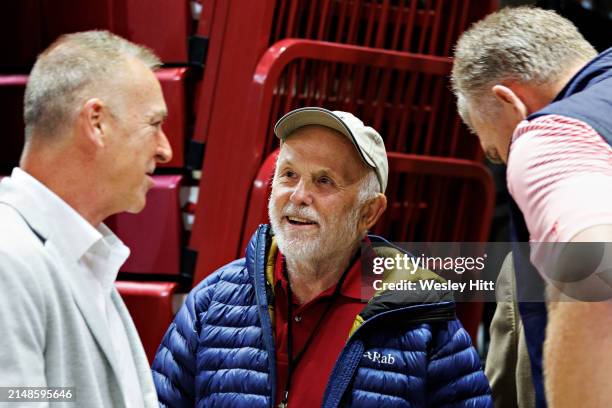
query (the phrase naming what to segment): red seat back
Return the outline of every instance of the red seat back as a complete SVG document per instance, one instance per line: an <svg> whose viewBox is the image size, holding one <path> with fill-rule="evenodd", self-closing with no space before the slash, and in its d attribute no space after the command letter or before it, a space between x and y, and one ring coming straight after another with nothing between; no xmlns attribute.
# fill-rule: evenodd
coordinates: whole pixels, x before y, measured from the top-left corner
<svg viewBox="0 0 612 408"><path fill-rule="evenodd" d="M179 196L182 176L166 176L154 176L155 186L147 193L147 203L144 209L138 214L121 213L108 218L105 222L131 250L131 255L121 268L122 272L142 274L180 275L182 243L182 218L180 200Z"/></svg>
<svg viewBox="0 0 612 408"><path fill-rule="evenodd" d="M150 364L152 363L163 336L173 320L174 314L175 292L178 284L171 282L149 282L117 281L115 284L130 313L138 332L148 358Z"/></svg>
<svg viewBox="0 0 612 408"><path fill-rule="evenodd" d="M23 104L24 93L28 75L0 75L0 104L3 108L0 117L4 125L2 131L3 147L0 151L0 173L8 174L12 168L18 164L24 141ZM168 109L169 115L164 126L164 130L173 149L173 158L170 162L160 165L160 167L182 167L184 163L184 155L186 134L186 119L185 84L188 74L186 68L165 68L157 71L156 75L160 81Z"/></svg>
<svg viewBox="0 0 612 408"><path fill-rule="evenodd" d="M21 0L17 1L3 1L0 5L0 68L17 68L25 73L34 62L37 55L62 34L95 29L103 29L111 31L133 42L146 45L155 51L165 63L186 63L188 59L188 37L193 31L189 0L146 0L98 0L94 1L72 0Z"/></svg>
<svg viewBox="0 0 612 408"><path fill-rule="evenodd" d="M7 76L0 76L0 106L2 106L1 116L3 125L0 134L1 144L0 153L0 174L9 175L12 168L18 165L21 152L23 148L24 140L23 102L25 87L27 80L27 75L11 75Z"/></svg>
<svg viewBox="0 0 612 408"><path fill-rule="evenodd" d="M168 139L173 150L173 159L167 163L161 164L158 167L169 167L176 168L183 167L185 159L184 156L187 127L186 123L188 115L186 99L186 91L188 76L187 68L165 68L157 71L156 75L160 82L164 96L168 111L168 116L163 126L164 131Z"/></svg>

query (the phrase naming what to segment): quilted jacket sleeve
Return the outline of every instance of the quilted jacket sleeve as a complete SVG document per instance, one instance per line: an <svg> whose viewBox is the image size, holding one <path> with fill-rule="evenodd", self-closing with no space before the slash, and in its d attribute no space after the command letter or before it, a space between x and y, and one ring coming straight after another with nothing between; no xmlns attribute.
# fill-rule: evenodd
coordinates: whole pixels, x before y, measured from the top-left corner
<svg viewBox="0 0 612 408"><path fill-rule="evenodd" d="M459 321L455 319L439 330L434 330L433 342L427 372L428 396L428 407L446 407L469 408L493 407L488 380L483 373L479 356L472 345L470 337Z"/></svg>
<svg viewBox="0 0 612 408"><path fill-rule="evenodd" d="M197 346L200 329L200 316L206 313L212 291L218 279L217 274L213 274L202 282L192 290L165 334L159 347L152 365L153 377L159 400L160 407L193 407L195 403L194 379L197 356Z"/></svg>

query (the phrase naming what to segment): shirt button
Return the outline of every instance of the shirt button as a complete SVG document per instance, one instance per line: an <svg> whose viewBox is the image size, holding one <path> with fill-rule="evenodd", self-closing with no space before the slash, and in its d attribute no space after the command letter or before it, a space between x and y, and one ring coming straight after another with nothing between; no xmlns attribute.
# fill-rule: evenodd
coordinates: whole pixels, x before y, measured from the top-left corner
<svg viewBox="0 0 612 408"><path fill-rule="evenodd" d="M294 318L295 322L299 322L298 323L302 320L302 317L298 315L299 316L295 316Z"/></svg>

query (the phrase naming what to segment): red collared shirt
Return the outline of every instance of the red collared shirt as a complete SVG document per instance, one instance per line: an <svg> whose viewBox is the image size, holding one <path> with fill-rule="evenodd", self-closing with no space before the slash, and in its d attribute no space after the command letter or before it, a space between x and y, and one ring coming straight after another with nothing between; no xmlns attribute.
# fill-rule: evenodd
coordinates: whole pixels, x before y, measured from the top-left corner
<svg viewBox="0 0 612 408"><path fill-rule="evenodd" d="M361 294L361 263L359 258L350 268L340 291L340 295L336 299L333 306L322 321L309 346L294 370L288 403L289 407L316 407L321 405L326 386L333 367L348 338L349 332L356 317L365 305ZM282 401L287 378L288 365L287 346L287 280L283 274L284 258L279 252L276 261L274 274L275 286L275 343L277 367L277 379L276 406ZM300 352L321 316L325 311L335 289L334 285L306 304L298 305L293 298L292 317L293 356Z"/></svg>

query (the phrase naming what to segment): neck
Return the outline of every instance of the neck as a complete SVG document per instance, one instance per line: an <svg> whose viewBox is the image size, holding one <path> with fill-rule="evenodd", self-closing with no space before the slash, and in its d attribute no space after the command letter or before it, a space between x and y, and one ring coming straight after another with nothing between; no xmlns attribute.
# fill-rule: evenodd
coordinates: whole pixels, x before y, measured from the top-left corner
<svg viewBox="0 0 612 408"><path fill-rule="evenodd" d="M89 177L84 176L87 172L87 164L68 159L72 156L66 152L58 154L51 149L44 151L35 151L26 149L20 162L20 167L59 197L84 218L87 222L96 228L106 217L106 212L99 208L100 199L98 191L95 187L95 176ZM61 162L61 166L56 165Z"/></svg>
<svg viewBox="0 0 612 408"><path fill-rule="evenodd" d="M517 94L521 97L527 108L529 114L539 111L551 103L575 75L584 67L585 63L580 63L567 70L559 79L554 82L540 85L528 85L522 84L517 87Z"/></svg>
<svg viewBox="0 0 612 408"><path fill-rule="evenodd" d="M344 271L348 268L351 261L358 248L358 245L350 248L342 253L336 253L326 259L309 260L291 259L286 257L287 271L291 286L291 289L299 304L303 304L307 303L316 297L325 290L337 284Z"/></svg>

